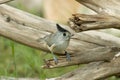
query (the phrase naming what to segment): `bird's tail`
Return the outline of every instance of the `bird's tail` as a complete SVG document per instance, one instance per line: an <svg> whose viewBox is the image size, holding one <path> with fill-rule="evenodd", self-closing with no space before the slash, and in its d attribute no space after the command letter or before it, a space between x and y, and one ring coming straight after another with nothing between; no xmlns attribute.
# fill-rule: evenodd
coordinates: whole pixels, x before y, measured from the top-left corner
<svg viewBox="0 0 120 80"><path fill-rule="evenodd" d="M41 38L37 39L37 42L42 43L44 42L44 38Z"/></svg>

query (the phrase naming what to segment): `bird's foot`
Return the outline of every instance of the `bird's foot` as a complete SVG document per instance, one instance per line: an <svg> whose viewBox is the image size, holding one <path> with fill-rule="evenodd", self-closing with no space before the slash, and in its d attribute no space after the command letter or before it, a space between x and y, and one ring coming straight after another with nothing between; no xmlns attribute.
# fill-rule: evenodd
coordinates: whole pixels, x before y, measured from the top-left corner
<svg viewBox="0 0 120 80"><path fill-rule="evenodd" d="M53 57L55 64L58 64L58 60L55 55L54 57L53 55Z"/></svg>
<svg viewBox="0 0 120 80"><path fill-rule="evenodd" d="M70 54L66 51L65 52L66 56L66 60L68 61L72 61L71 60Z"/></svg>

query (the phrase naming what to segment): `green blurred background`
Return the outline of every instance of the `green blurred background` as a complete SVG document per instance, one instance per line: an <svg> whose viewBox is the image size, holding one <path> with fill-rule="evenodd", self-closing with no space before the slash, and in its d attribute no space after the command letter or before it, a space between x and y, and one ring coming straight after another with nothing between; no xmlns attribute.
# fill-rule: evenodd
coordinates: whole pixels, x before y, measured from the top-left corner
<svg viewBox="0 0 120 80"><path fill-rule="evenodd" d="M45 78L57 77L75 69L80 67L80 65L78 66L74 66L66 67L51 69L43 69L40 67L44 64L43 59L47 59L52 58L51 54L47 54L46 52L43 52L39 50L23 45L10 40L5 38L1 36L0 37L0 76L20 77L39 78L42 80L47 79ZM9 3L7 4L14 7L28 12L33 14L47 19L52 21L64 24L67 24L67 21L70 16L74 13L80 12L83 13L94 14L94 12L93 12L79 4L73 0L16 0ZM108 29L104 31L108 33L113 33L114 35L119 36L119 35L116 31ZM114 76L108 79L109 80L120 80L120 79L116 78Z"/></svg>

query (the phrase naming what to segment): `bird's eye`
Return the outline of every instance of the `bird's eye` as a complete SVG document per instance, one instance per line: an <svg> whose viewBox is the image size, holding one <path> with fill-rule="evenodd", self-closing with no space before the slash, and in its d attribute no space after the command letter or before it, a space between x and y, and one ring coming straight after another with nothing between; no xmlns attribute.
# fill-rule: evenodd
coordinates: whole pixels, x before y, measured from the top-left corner
<svg viewBox="0 0 120 80"><path fill-rule="evenodd" d="M63 33L63 36L66 36L66 33Z"/></svg>

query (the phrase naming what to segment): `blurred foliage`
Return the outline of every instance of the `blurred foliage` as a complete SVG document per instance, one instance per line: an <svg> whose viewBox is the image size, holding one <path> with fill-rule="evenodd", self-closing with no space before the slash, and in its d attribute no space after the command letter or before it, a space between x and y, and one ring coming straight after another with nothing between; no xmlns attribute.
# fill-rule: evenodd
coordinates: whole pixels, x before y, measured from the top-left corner
<svg viewBox="0 0 120 80"><path fill-rule="evenodd" d="M71 15L79 12L82 13L87 13L91 14L96 13L91 10L83 6L76 1L74 0L43 0L44 3L43 4L44 17L50 20L60 23L67 24L69 18L73 16Z"/></svg>
<svg viewBox="0 0 120 80"><path fill-rule="evenodd" d="M20 9L24 11L26 11L33 14L38 16L43 17L43 13L42 2L43 4L42 0L15 0L9 3L8 4L16 8Z"/></svg>
<svg viewBox="0 0 120 80"><path fill-rule="evenodd" d="M10 40L2 37L0 35L0 76L4 76L23 77L36 77L41 79L42 80L46 79L44 78L56 77L62 75L79 67L81 66L76 66L66 67L51 69L43 69L40 67L44 64L43 59L47 59L52 58L51 54L48 54L39 50L17 43ZM70 14L76 13L78 9L76 9L79 5L79 4L75 2L71 2L75 0L71 0L69 1L61 0L44 0L40 0L41 2L41 3L37 0L16 0L8 4L12 6L25 11L29 12L38 16L44 17L50 20L57 21L55 22L65 23L66 25L67 19L72 15ZM120 79L116 79L113 75L113 77L109 78L109 80L118 80ZM32 3L36 1L38 1L36 4ZM71 4L75 3L76 5L76 6ZM50 3L54 2L54 5ZM64 1L64 5L63 3ZM57 5L57 9L56 7ZM86 11L85 9L84 11Z"/></svg>
<svg viewBox="0 0 120 80"><path fill-rule="evenodd" d="M1 43L0 50L0 75L3 76L13 76L13 78L16 74L17 77L35 77L45 79L43 78L48 78L58 76L63 74L76 68L77 66L76 67L74 66L62 68L50 69L43 69L40 67L44 64L43 59L48 59L53 57L49 54L46 54L46 53L39 50L34 49L29 47L15 42L14 43L14 44L11 44L12 43L13 43L13 41L7 39L2 37L0 37L0 45ZM12 51L13 53L12 49L13 50L11 46L12 46L14 45L14 55L13 57ZM15 70L14 59L14 58L15 56L16 68ZM16 73L17 71L17 75Z"/></svg>

